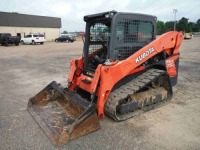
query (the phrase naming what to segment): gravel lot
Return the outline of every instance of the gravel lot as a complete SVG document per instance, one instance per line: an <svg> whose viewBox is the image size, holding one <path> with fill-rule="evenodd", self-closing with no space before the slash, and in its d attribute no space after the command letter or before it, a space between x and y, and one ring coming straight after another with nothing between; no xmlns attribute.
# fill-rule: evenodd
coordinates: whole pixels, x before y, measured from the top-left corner
<svg viewBox="0 0 200 150"><path fill-rule="evenodd" d="M170 103L164 106L148 112L123 122L117 123L108 118L104 119L100 121L102 129L73 141L71 141L59 149L70 149L74 150L93 149L153 149L200 149L200 62L200 37L195 37L191 40L184 40L180 50L181 54L179 73L178 90ZM25 45L4 47L0 45L0 133L0 149L29 149L46 150L56 149L35 121L26 110L28 99L33 96L53 80L60 82L64 86L66 85L70 58L81 56L83 43L80 40L73 43L58 43L50 42L43 45Z"/></svg>

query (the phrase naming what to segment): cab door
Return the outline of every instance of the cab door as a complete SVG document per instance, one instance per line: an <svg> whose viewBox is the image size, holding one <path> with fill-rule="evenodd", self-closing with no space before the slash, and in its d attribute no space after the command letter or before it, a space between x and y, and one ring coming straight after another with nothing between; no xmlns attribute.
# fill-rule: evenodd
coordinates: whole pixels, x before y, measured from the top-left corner
<svg viewBox="0 0 200 150"><path fill-rule="evenodd" d="M32 43L33 37L32 39L32 35L28 35L27 40L28 43Z"/></svg>
<svg viewBox="0 0 200 150"><path fill-rule="evenodd" d="M26 35L24 39L24 43L31 43L32 42L31 38L32 40L32 35Z"/></svg>

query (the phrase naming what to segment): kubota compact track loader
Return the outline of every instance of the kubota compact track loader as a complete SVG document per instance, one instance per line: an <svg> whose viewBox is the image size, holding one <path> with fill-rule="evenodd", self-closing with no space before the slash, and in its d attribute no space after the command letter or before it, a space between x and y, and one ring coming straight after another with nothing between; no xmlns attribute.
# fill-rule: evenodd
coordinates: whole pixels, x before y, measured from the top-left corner
<svg viewBox="0 0 200 150"><path fill-rule="evenodd" d="M29 100L28 106L28 110L55 145L59 146L71 140L96 130L100 128L99 118L104 118L106 114L117 121L125 120L162 104L172 98L173 92L173 88L177 83L179 56L179 48L182 42L183 36L181 32L171 31L164 34L156 38L156 19L154 16L130 13L122 13L113 11L91 15L83 17L86 24L85 39L83 51L83 56L77 59L72 59L70 63L70 70L68 78L68 86L64 88L54 81L35 96Z"/></svg>

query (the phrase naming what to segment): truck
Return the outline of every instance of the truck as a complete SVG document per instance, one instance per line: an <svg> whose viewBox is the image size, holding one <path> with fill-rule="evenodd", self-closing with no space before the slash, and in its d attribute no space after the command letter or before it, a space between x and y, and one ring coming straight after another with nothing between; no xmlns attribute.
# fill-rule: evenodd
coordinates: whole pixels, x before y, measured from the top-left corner
<svg viewBox="0 0 200 150"><path fill-rule="evenodd" d="M193 35L192 33L184 33L184 39L192 39Z"/></svg>
<svg viewBox="0 0 200 150"><path fill-rule="evenodd" d="M16 36L13 36L9 33L0 33L0 44L3 45L8 46L10 44L16 44L14 45L18 46L20 42L20 37Z"/></svg>

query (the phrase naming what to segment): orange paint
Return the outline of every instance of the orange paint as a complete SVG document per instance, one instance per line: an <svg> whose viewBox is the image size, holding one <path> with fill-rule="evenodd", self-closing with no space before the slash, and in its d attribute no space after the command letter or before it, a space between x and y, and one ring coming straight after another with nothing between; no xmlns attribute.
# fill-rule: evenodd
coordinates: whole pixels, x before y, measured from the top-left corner
<svg viewBox="0 0 200 150"><path fill-rule="evenodd" d="M97 106L98 116L100 117L104 117L104 106L107 99L112 89L116 83L122 79L127 76L143 70L146 69L141 65L145 62L157 54L165 50L167 54L171 55L169 50L172 50L173 54L178 54L178 50L182 41L182 33L174 31L170 31L162 35L161 36L142 48L132 55L126 59L121 61L116 61L110 66L104 66L101 64L99 64L96 70L93 78L89 78L91 83L87 84L81 81L87 78L88 77L82 74L78 77L74 75L74 73L78 67L83 67L83 59L81 58L77 59L77 63L75 63L75 60L72 60L70 64L71 66L69 74L68 82L72 83L70 87L69 87L72 91L77 86L92 94L93 94L95 91L98 98L97 101ZM170 67L169 68L170 62L172 66L175 66L175 64L171 62L176 60L179 55L172 57L167 60L166 65L168 65L167 70L167 71L171 77L177 74L174 67ZM92 54L88 57L92 57L93 55Z"/></svg>

